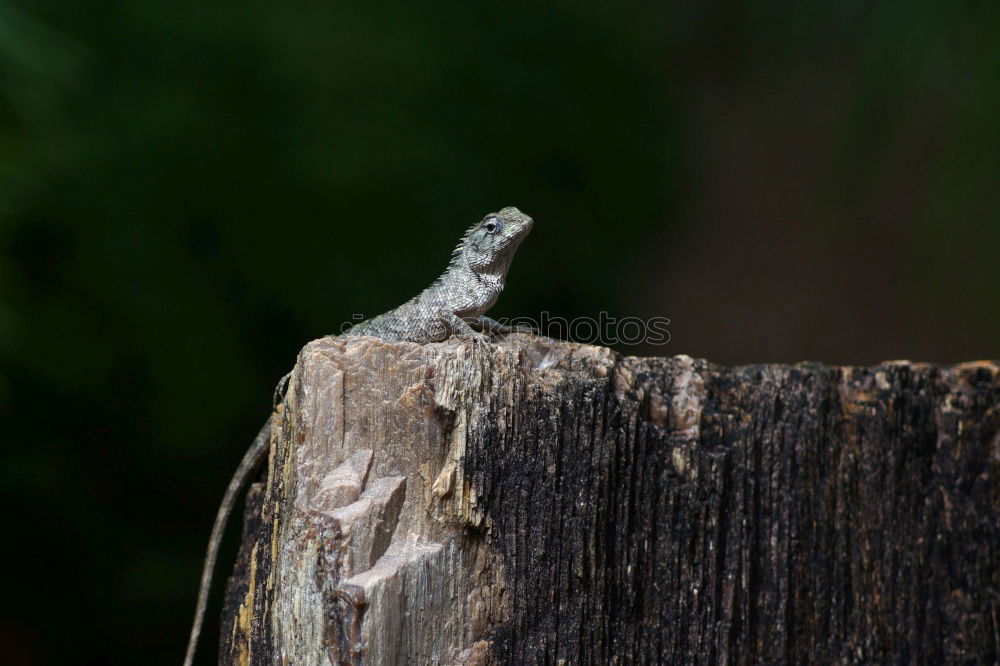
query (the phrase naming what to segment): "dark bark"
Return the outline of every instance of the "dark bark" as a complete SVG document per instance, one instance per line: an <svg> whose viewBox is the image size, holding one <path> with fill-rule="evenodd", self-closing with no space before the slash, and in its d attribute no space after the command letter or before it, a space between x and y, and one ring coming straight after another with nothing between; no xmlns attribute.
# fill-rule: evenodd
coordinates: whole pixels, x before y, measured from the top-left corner
<svg viewBox="0 0 1000 666"><path fill-rule="evenodd" d="M831 368L816 364L723 368L687 358L629 358L598 348L514 335L506 344L475 350L456 342L424 346L324 339L304 348L277 431L267 487L250 507L247 531L223 618L222 663L533 663L997 663L1000 646L1000 365L982 362L948 368L900 362L868 368Z"/></svg>

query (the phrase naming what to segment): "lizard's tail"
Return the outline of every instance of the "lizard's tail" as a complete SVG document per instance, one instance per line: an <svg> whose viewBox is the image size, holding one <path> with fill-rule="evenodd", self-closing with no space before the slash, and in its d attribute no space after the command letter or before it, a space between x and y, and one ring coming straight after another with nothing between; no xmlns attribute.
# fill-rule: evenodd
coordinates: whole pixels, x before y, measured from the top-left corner
<svg viewBox="0 0 1000 666"><path fill-rule="evenodd" d="M194 657L206 610L208 597L220 543L227 522L237 497L247 480L267 454L270 442L271 417L269 417L241 461L228 486L215 518L206 554L200 585L196 610L183 666L192 666Z"/></svg>

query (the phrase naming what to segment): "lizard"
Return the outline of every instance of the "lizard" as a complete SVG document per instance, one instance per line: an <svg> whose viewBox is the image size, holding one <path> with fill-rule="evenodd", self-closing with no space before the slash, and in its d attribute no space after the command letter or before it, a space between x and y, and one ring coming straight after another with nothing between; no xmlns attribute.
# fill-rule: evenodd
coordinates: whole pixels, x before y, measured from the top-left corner
<svg viewBox="0 0 1000 666"><path fill-rule="evenodd" d="M392 310L357 324L341 334L342 337L370 336L389 341L406 341L420 343L439 342L453 337L479 344L489 341L488 333L507 334L515 329L484 316L494 304L505 286L507 274L516 250L533 227L533 219L513 206L486 216L467 230L453 252L446 270L428 287L412 299ZM270 452L270 415L241 460L228 485L215 517L204 562L195 615L183 666L192 665L206 610L208 597L222 535L239 493ZM276 408L283 396L290 372L278 384L272 406Z"/></svg>

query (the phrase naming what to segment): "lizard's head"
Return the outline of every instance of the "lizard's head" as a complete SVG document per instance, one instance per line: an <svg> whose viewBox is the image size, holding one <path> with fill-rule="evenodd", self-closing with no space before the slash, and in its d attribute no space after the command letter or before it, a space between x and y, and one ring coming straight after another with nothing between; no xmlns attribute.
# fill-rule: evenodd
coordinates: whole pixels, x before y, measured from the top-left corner
<svg viewBox="0 0 1000 666"><path fill-rule="evenodd" d="M498 212L489 214L468 230L455 254L461 253L467 264L473 271L481 273L497 273L505 275L519 245L529 233L533 225L533 219L514 207L506 207Z"/></svg>

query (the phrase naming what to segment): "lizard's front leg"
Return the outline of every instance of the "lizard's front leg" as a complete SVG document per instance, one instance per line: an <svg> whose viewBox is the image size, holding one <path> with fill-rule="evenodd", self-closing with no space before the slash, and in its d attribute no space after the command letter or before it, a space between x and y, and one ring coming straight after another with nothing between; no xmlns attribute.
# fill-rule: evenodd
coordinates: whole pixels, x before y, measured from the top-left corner
<svg viewBox="0 0 1000 666"><path fill-rule="evenodd" d="M474 330L467 321L459 317L452 312L441 310L437 313L448 330L449 334L464 340L471 340L475 342L488 342L489 338L483 334Z"/></svg>
<svg viewBox="0 0 1000 666"><path fill-rule="evenodd" d="M471 320L471 324L488 333L506 335L517 332L530 333L538 333L536 328L526 325L521 325L511 326L504 324L484 315L482 315Z"/></svg>

